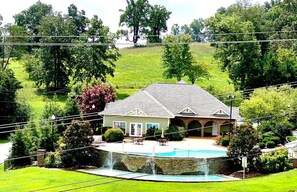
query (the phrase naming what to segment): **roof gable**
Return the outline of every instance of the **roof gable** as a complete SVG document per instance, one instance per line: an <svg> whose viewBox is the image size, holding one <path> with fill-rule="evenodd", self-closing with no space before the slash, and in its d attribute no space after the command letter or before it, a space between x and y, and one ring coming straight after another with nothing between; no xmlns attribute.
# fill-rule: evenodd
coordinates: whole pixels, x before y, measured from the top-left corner
<svg viewBox="0 0 297 192"><path fill-rule="evenodd" d="M138 108L135 108L133 109L126 114L129 116L147 116L143 111Z"/></svg>

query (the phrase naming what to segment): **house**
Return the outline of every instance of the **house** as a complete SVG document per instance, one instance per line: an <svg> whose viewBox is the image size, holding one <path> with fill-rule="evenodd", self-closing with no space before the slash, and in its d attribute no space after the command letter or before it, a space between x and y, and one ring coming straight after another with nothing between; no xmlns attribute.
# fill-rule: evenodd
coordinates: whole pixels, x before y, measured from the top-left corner
<svg viewBox="0 0 297 192"><path fill-rule="evenodd" d="M176 83L155 83L125 99L107 104L104 110L99 114L103 116L103 125L110 127L118 127L122 129L127 136L141 136L145 135L148 129L153 128L166 130L170 124L174 124L183 126L187 132L188 135L197 136L215 136L229 131L236 123L240 118L238 108L233 108L231 109L212 95L200 87L194 84L188 84L183 81ZM230 111L232 111L232 114L230 118Z"/></svg>

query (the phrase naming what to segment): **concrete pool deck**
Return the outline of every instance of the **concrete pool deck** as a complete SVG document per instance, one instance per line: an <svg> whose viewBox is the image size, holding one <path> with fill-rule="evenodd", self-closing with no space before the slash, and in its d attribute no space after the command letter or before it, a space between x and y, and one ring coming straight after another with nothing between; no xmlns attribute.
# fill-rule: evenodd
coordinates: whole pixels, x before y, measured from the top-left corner
<svg viewBox="0 0 297 192"><path fill-rule="evenodd" d="M153 151L156 153L170 152L176 149L203 150L202 149L206 150L210 150L227 151L227 148L225 147L220 146L216 144L214 138L207 138L191 137L187 137L189 138L184 138L183 141L168 141L167 145L161 146L157 141L145 140L144 140L142 145L137 145L131 142L131 138L126 138L124 139L125 143L119 142L121 143L107 143L101 144L98 148L103 150L117 152L133 152L152 153ZM100 140L100 138L96 137L95 136L95 141Z"/></svg>

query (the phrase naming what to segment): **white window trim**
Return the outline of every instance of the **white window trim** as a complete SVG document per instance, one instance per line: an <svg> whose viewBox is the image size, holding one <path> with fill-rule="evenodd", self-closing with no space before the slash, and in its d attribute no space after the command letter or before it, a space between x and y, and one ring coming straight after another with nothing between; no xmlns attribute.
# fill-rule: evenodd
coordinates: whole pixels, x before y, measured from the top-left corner
<svg viewBox="0 0 297 192"><path fill-rule="evenodd" d="M158 125L158 129L160 129L160 123L154 123L148 122L146 123L146 129L148 129L148 126L147 125L150 124L157 124Z"/></svg>
<svg viewBox="0 0 297 192"><path fill-rule="evenodd" d="M115 122L118 122L126 124L125 125L125 134L127 131L126 132L127 128L127 121L117 121L113 121L112 127L115 128L114 125Z"/></svg>
<svg viewBox="0 0 297 192"><path fill-rule="evenodd" d="M139 134L138 133L135 135L131 135L131 124L135 124L136 128L135 129L137 133L137 124L140 124L141 126L141 134L140 135L144 134L143 133L143 129L142 131L143 127L143 124L142 123L130 122L129 131L129 136L138 136Z"/></svg>

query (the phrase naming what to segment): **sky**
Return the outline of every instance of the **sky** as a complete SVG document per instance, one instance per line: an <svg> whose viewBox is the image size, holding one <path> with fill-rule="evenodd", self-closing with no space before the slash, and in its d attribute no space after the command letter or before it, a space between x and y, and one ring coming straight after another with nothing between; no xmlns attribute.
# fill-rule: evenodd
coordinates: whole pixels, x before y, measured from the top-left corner
<svg viewBox="0 0 297 192"><path fill-rule="evenodd" d="M214 15L217 9L221 7L227 7L232 4L237 2L235 0L149 0L150 4L154 5L156 4L165 6L167 10L171 11L172 13L167 23L168 29L175 23L179 24L180 26L186 24L190 24L193 19L204 18L204 19ZM63 13L67 14L67 9L70 4L75 4L78 8L78 10L84 10L89 18L96 15L103 20L104 25L109 26L112 32L115 32L118 28L120 14L119 9L125 9L126 5L126 0L41 0L41 2L52 5L54 10ZM33 4L38 0L0 0L0 2L2 1L0 8L0 13L3 17L3 23L14 23L13 15L18 13L29 8ZM266 0L252 0L253 3L263 4Z"/></svg>

